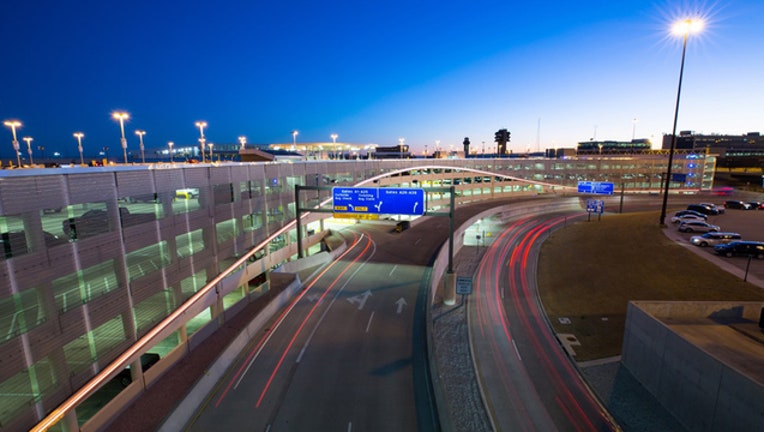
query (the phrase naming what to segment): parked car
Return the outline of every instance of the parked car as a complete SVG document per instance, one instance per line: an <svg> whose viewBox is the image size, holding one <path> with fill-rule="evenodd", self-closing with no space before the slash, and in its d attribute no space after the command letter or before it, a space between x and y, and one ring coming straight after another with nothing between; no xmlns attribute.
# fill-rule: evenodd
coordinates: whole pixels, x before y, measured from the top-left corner
<svg viewBox="0 0 764 432"><path fill-rule="evenodd" d="M718 208L700 204L691 204L687 206L687 210L692 210L707 215L719 215L720 213Z"/></svg>
<svg viewBox="0 0 764 432"><path fill-rule="evenodd" d="M677 216L672 216L671 218L671 222L674 223L679 223L693 220L700 221L706 221L707 216L704 215L700 216L692 214L683 214L685 215Z"/></svg>
<svg viewBox="0 0 764 432"><path fill-rule="evenodd" d="M720 244L723 244L743 239L739 233L725 232L708 232L704 234L690 237L690 242L695 245L700 247L713 246Z"/></svg>
<svg viewBox="0 0 764 432"><path fill-rule="evenodd" d="M712 203L705 202L701 202L700 205L708 207L712 209L716 209L717 210L719 214L724 214L725 210L724 206L717 205Z"/></svg>
<svg viewBox="0 0 764 432"><path fill-rule="evenodd" d="M677 217L685 215L694 215L699 217L705 220L708 216L706 214L698 212L699 211L689 210L682 210L675 212L674 216L678 216Z"/></svg>
<svg viewBox="0 0 764 432"><path fill-rule="evenodd" d="M160 360L160 355L155 353L144 353L140 358L141 361L142 371L145 372ZM117 375L114 379L116 380L126 388L132 381L130 365L121 371Z"/></svg>
<svg viewBox="0 0 764 432"><path fill-rule="evenodd" d="M83 213L80 217L69 218L62 221L62 228L64 233L72 240L103 233L110 231L108 215L107 211L103 209L94 209ZM152 213L130 213L129 209L125 207L119 207L120 221L122 227L126 227L149 221L155 220L156 216Z"/></svg>
<svg viewBox="0 0 764 432"><path fill-rule="evenodd" d="M10 258L24 254L29 252L25 231L15 231L9 232L0 233L0 258ZM57 236L46 231L43 231L43 240L47 248L61 244L67 243L67 239L62 239Z"/></svg>
<svg viewBox="0 0 764 432"><path fill-rule="evenodd" d="M764 209L764 202L754 201L752 201L747 204L750 204L752 209L756 210L760 210Z"/></svg>
<svg viewBox="0 0 764 432"><path fill-rule="evenodd" d="M735 200L729 200L724 202L724 207L728 209L734 209L749 210L751 209L751 205L749 203L741 201Z"/></svg>
<svg viewBox="0 0 764 432"><path fill-rule="evenodd" d="M703 221L687 221L679 224L678 230L681 232L716 232L720 231L720 227Z"/></svg>
<svg viewBox="0 0 764 432"><path fill-rule="evenodd" d="M714 246L714 252L720 255L728 257L737 256L750 256L759 259L764 259L764 242L750 241L736 241L725 244Z"/></svg>

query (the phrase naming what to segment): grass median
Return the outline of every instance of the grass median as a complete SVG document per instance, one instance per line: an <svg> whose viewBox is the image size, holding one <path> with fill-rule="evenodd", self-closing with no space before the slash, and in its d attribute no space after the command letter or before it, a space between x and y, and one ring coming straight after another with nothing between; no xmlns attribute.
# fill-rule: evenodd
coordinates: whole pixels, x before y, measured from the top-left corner
<svg viewBox="0 0 764 432"><path fill-rule="evenodd" d="M657 223L657 212L604 216L600 221L580 222L555 232L544 243L539 261L538 281L541 300L556 333L573 334L581 345L573 346L578 362L620 355L628 301L634 300L699 301L764 301L764 289L741 280L665 237Z"/></svg>

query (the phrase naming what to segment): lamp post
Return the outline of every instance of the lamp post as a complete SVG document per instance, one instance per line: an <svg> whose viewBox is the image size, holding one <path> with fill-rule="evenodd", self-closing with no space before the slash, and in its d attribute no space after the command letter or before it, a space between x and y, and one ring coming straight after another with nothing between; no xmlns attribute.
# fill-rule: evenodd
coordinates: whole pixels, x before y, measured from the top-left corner
<svg viewBox="0 0 764 432"><path fill-rule="evenodd" d="M704 22L699 19L686 19L675 23L672 27L672 33L676 35L681 35L683 39L679 78L677 92L674 117L672 136L665 182L664 187L662 204L660 218L659 222L661 226L665 226L665 221L667 206L667 202L673 161L676 145L676 132L683 75L688 37L690 33L697 33L702 29Z"/></svg>
<svg viewBox="0 0 764 432"><path fill-rule="evenodd" d="M637 118L633 118L632 121L633 126L632 133L632 141L635 139L636 125L638 123L638 119Z"/></svg>
<svg viewBox="0 0 764 432"><path fill-rule="evenodd" d="M405 138L400 138L398 139L399 143L400 158L403 159L404 147Z"/></svg>
<svg viewBox="0 0 764 432"><path fill-rule="evenodd" d="M296 130L293 130L291 133L293 137L293 151L296 151L296 136L300 133Z"/></svg>
<svg viewBox="0 0 764 432"><path fill-rule="evenodd" d="M199 128L200 133L200 137L199 139L201 150L202 161L200 162L204 163L205 155L205 145L204 128L207 127L207 123L204 121L198 121L194 124Z"/></svg>
<svg viewBox="0 0 764 432"><path fill-rule="evenodd" d="M17 139L16 132L16 128L20 128L22 125L20 121L14 120L7 120L9 121L4 121L4 125L11 128L13 138L12 145L16 153L18 166L21 167L20 157L19 150L19 143Z"/></svg>
<svg viewBox="0 0 764 432"><path fill-rule="evenodd" d="M28 152L30 160L30 165L32 165L34 164L32 154L31 142L33 141L33 138L28 136L22 138L26 143L28 148Z"/></svg>
<svg viewBox="0 0 764 432"><path fill-rule="evenodd" d="M209 161L210 163L214 162L213 157L213 150L214 144L211 142L207 145L209 149Z"/></svg>
<svg viewBox="0 0 764 432"><path fill-rule="evenodd" d="M120 125L121 135L121 146L123 150L125 164L129 163L128 162L127 155L127 141L125 137L124 128L124 121L130 118L127 112L114 112L112 115L114 119L119 121Z"/></svg>
<svg viewBox="0 0 764 432"><path fill-rule="evenodd" d="M136 129L135 134L139 136L139 145L141 156L141 160L145 165L144 146L143 137L146 133L147 132L141 130L137 130Z"/></svg>
<svg viewBox="0 0 764 432"><path fill-rule="evenodd" d="M82 144L82 139L85 135L81 132L76 132L72 135L77 139L78 143L78 150L80 154L81 164L82 165L84 165L83 149Z"/></svg>
<svg viewBox="0 0 764 432"><path fill-rule="evenodd" d="M240 145L240 150L244 150L246 145L247 139L245 136L239 136L238 138Z"/></svg>
<svg viewBox="0 0 764 432"><path fill-rule="evenodd" d="M334 133L329 136L332 138L333 142L333 144L336 144L336 139L338 138L338 134Z"/></svg>
<svg viewBox="0 0 764 432"><path fill-rule="evenodd" d="M170 162L173 163L173 150L174 142L170 141L168 142L169 152Z"/></svg>

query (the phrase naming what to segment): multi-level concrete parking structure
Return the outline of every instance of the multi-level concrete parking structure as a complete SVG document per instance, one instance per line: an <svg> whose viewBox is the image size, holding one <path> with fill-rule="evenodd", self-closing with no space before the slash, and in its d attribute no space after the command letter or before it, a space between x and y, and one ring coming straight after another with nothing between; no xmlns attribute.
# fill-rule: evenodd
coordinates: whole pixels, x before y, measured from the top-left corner
<svg viewBox="0 0 764 432"><path fill-rule="evenodd" d="M458 203L524 194L555 193L574 190L578 181L611 181L629 191L660 191L667 158L657 155L564 159L494 159L357 161L197 165L177 164L92 168L86 167L0 171L0 353L0 430L21 430L33 426L148 332L227 268L226 276L199 302L202 306L195 315L179 318L174 327L141 353L155 353L161 359L144 378L138 360L133 359L132 373L122 377L135 394L137 384L151 381L217 328L221 322L268 289L269 271L297 255L295 229L279 232L295 219L295 185L314 186L350 185L387 173L396 174L376 181L378 186L455 186ZM683 184L672 183L672 188L709 189L713 178L714 157L691 154L677 157L673 171L686 174ZM324 231L322 219L332 214L316 212L303 220L304 248L319 248ZM330 196L327 189L300 196L301 207L308 207ZM439 194L427 197L431 209L449 202ZM231 270L230 266L257 247L251 259ZM69 412L69 424L77 420L76 410Z"/></svg>

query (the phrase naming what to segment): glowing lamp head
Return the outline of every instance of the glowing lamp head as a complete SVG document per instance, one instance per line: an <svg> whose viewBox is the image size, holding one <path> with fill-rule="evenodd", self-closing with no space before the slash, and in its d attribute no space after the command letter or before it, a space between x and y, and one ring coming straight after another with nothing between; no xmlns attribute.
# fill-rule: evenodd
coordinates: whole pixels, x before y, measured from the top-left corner
<svg viewBox="0 0 764 432"><path fill-rule="evenodd" d="M129 119L129 114L125 112L114 112L112 115L113 119L123 121Z"/></svg>
<svg viewBox="0 0 764 432"><path fill-rule="evenodd" d="M687 36L691 34L696 34L702 31L704 27L705 23L702 19L698 18L689 18L681 20L674 23L671 30L673 35L680 36Z"/></svg>

